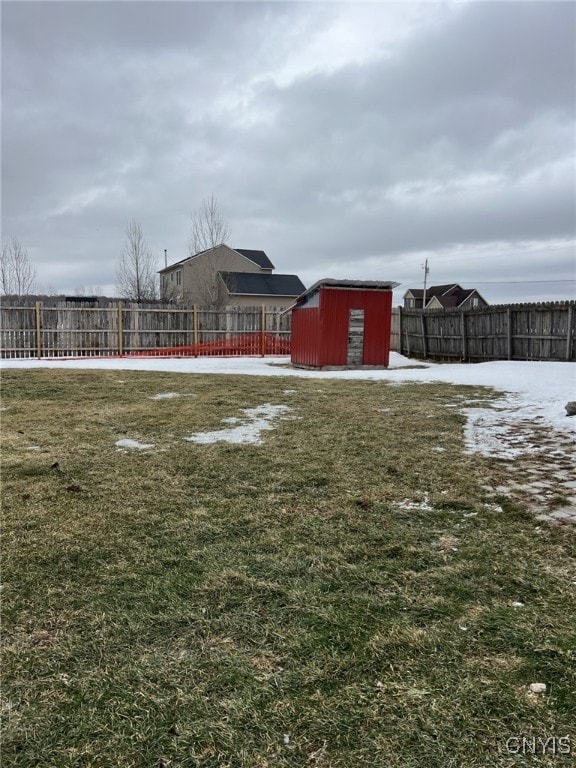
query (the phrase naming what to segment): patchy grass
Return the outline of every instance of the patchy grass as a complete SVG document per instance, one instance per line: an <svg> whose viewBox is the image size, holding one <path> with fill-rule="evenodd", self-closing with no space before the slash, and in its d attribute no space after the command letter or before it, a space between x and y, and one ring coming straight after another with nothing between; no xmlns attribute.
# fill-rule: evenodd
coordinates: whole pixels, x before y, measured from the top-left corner
<svg viewBox="0 0 576 768"><path fill-rule="evenodd" d="M574 535L569 530L545 526L538 535L531 512L502 498L499 512L487 490L494 464L463 453L463 416L453 407L455 394L490 399L489 391L438 384L391 386L378 382L106 372L10 371L3 373L2 454L3 470L3 766L159 768L177 766L385 768L522 765L522 756L505 752L507 738L569 736L576 751ZM295 419L277 420L260 445L196 444L182 440L191 433L221 429L222 420L264 403L289 405ZM548 752L531 756L531 766L566 765L570 758ZM114 443L125 438L156 446L152 451L119 451ZM194 393L196 397L149 400L162 392ZM532 682L546 682L546 695L529 694Z"/></svg>

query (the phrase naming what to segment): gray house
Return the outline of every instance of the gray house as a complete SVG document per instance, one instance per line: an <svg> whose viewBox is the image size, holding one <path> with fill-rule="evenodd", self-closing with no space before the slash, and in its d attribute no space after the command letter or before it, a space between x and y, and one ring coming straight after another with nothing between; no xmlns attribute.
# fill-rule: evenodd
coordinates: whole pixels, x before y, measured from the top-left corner
<svg viewBox="0 0 576 768"><path fill-rule="evenodd" d="M159 271L161 297L165 300L217 307L224 306L263 306L288 307L306 288L296 275L273 274L274 266L263 250L236 249L223 244L188 257Z"/></svg>

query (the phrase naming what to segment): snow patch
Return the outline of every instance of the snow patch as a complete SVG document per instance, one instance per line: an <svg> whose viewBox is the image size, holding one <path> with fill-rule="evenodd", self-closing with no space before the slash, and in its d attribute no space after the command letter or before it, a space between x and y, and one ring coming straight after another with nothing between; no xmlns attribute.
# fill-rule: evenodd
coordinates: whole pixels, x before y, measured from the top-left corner
<svg viewBox="0 0 576 768"><path fill-rule="evenodd" d="M37 445L31 445L26 448L26 450L31 451L40 451L41 449L41 447Z"/></svg>
<svg viewBox="0 0 576 768"><path fill-rule="evenodd" d="M403 501L396 503L396 507L406 510L415 510L434 511L434 507L429 503L429 498L426 494L423 501L416 502L409 499L404 499Z"/></svg>
<svg viewBox="0 0 576 768"><path fill-rule="evenodd" d="M276 428L271 422L275 419L280 418L291 410L287 405L274 405L267 403L256 407L241 409L245 416L243 423L236 427L208 432L196 433L185 438L186 441L204 444L219 442L227 442L235 444L262 444L261 433ZM240 420L233 417L221 420L225 423L235 423Z"/></svg>
<svg viewBox="0 0 576 768"><path fill-rule="evenodd" d="M154 444L149 444L141 443L135 440L126 438L119 440L114 444L120 449L125 449L146 450L154 448Z"/></svg>
<svg viewBox="0 0 576 768"><path fill-rule="evenodd" d="M49 368L163 371L181 373L294 377L321 380L343 379L380 381L386 384L400 386L406 383L433 383L444 382L459 385L491 387L507 394L502 399L491 402L491 408L467 409L468 423L466 434L469 450L512 459L526 451L526 446L514 441L509 426L523 420L538 425L552 427L551 435L560 434L573 436L576 429L576 418L566 418L565 403L573 399L576 364L570 362L500 361L472 364L444 364L426 363L427 367L421 369L422 361L415 361L391 352L389 369L327 371L315 371L290 367L290 357L258 358L242 357L216 358L129 358L107 359L101 358L39 360L31 359L0 360L0 368ZM531 450L535 450L534 441L530 440ZM549 455L555 455L549 448Z"/></svg>
<svg viewBox="0 0 576 768"><path fill-rule="evenodd" d="M489 408L474 408L462 410L467 418L465 432L466 450L470 453L480 453L486 456L504 459L514 459L524 454L542 451L542 442L540 438L541 429L548 426L547 421L544 417L542 404L524 402L516 395L508 394L502 401L496 402Z"/></svg>
<svg viewBox="0 0 576 768"><path fill-rule="evenodd" d="M156 400L161 400L172 399L182 397L196 397L196 395L192 393L188 393L184 394L175 392L168 392L166 393L159 393L155 395L150 397L149 399Z"/></svg>

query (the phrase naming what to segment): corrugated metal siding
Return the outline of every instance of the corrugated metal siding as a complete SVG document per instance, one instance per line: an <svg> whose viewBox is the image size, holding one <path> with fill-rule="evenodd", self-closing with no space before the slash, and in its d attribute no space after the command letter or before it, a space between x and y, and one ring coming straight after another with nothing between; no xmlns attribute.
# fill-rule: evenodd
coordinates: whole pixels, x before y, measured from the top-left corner
<svg viewBox="0 0 576 768"><path fill-rule="evenodd" d="M291 322L291 361L295 364L311 366L319 366L319 351L321 347L321 331L320 308L297 308L292 311Z"/></svg>
<svg viewBox="0 0 576 768"><path fill-rule="evenodd" d="M320 297L320 305L318 309L297 307L292 312L291 358L293 363L318 367L329 366L347 366L348 356L349 310L364 310L364 336L362 365L387 366L389 361L392 290L350 290L321 287L319 291Z"/></svg>
<svg viewBox="0 0 576 768"><path fill-rule="evenodd" d="M337 366L346 365L347 359L349 311L363 309L365 313L364 330L363 365L378 365L387 366L389 361L392 292L385 290L353 290L321 288L320 308L322 315L323 344L320 359L320 366Z"/></svg>

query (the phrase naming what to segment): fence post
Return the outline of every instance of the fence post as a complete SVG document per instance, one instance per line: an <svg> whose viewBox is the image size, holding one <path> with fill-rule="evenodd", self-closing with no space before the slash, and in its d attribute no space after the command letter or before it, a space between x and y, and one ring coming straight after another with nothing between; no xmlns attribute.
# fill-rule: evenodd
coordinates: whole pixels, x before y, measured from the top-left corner
<svg viewBox="0 0 576 768"><path fill-rule="evenodd" d="M571 360L571 351L573 335L573 307L571 304L568 308L567 325L566 350L566 360Z"/></svg>
<svg viewBox="0 0 576 768"><path fill-rule="evenodd" d="M266 340L265 342L266 324L266 307L262 304L261 315L261 356L263 357L265 356Z"/></svg>
<svg viewBox="0 0 576 768"><path fill-rule="evenodd" d="M193 304L193 327L194 349L194 353L195 357L198 357L198 321L197 304Z"/></svg>
<svg viewBox="0 0 576 768"><path fill-rule="evenodd" d="M118 342L119 356L122 357L123 355L123 306L121 300L117 305L118 317Z"/></svg>
<svg viewBox="0 0 576 768"><path fill-rule="evenodd" d="M402 308L400 305L398 308L398 352L401 356L402 354Z"/></svg>
<svg viewBox="0 0 576 768"><path fill-rule="evenodd" d="M461 312L461 324L462 346L462 356L464 361L466 361L468 354L467 346L466 325L466 316L465 312Z"/></svg>
<svg viewBox="0 0 576 768"><path fill-rule="evenodd" d="M510 360L512 359L512 325L511 310L509 306L507 309L507 359Z"/></svg>
<svg viewBox="0 0 576 768"><path fill-rule="evenodd" d="M36 303L35 317L36 323L36 338L37 358L41 360L42 354L41 325L41 318L42 302L38 301Z"/></svg>
<svg viewBox="0 0 576 768"><path fill-rule="evenodd" d="M426 332L425 310L423 308L421 316L421 330L423 350L423 357L426 358L428 357L428 352Z"/></svg>

